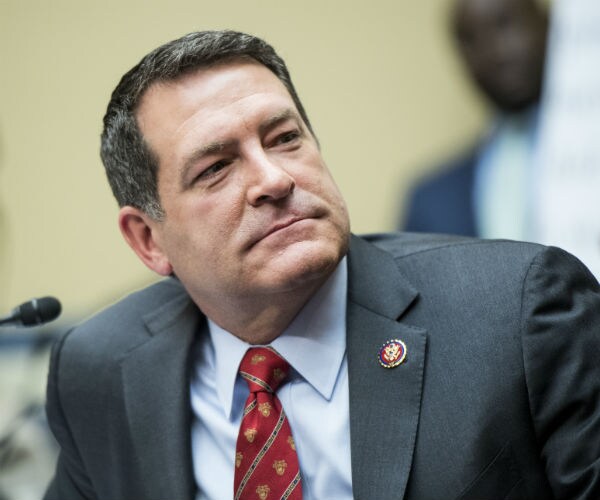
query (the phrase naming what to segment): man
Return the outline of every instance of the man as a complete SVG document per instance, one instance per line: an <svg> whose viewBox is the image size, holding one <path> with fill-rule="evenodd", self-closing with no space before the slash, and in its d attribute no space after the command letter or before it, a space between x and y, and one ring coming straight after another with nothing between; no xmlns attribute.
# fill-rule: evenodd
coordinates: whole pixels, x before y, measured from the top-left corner
<svg viewBox="0 0 600 500"><path fill-rule="evenodd" d="M193 33L156 49L124 76L114 92L104 120L101 154L120 209L121 233L143 262L166 279L117 303L66 335L53 351L48 384L48 418L62 449L46 499L162 500L245 498L365 499L516 498L597 498L600 492L600 388L599 363L600 289L583 265L561 250L519 243L404 235L350 236L346 207L323 161L314 134L284 64L267 43L248 35L226 31ZM279 365L272 371L279 388L248 372L273 358ZM250 451L273 413L278 423L263 447ZM286 474L285 493L277 481Z"/></svg>
<svg viewBox="0 0 600 500"><path fill-rule="evenodd" d="M461 55L470 75L492 107L495 117L489 132L475 147L443 165L431 176L424 179L413 189L400 226L409 231L438 232L490 238L535 239L535 229L532 222L532 207L534 179L533 159L538 129L538 108L542 87L548 25L547 10L536 0L456 0L453 6L452 21L454 36Z"/></svg>

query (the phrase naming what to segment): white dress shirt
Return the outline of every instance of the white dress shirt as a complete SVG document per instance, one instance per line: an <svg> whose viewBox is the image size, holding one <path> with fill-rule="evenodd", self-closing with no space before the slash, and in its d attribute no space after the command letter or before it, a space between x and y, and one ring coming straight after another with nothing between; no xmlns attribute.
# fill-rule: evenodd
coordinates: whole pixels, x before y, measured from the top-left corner
<svg viewBox="0 0 600 500"><path fill-rule="evenodd" d="M347 268L345 257L324 286L315 294L285 331L270 344L289 362L292 368L288 381L281 386L277 392L289 421L296 444L302 479L303 496L305 500L352 499L348 383L346 351L346 320ZM209 321L210 335L200 340L196 348L191 383L191 401L194 417L192 427L192 451L195 480L198 488L196 500L223 500L233 497L235 447L244 406L249 391L245 381L238 376L238 368L243 356L250 345Z"/></svg>
<svg viewBox="0 0 600 500"><path fill-rule="evenodd" d="M498 238L531 241L535 240L535 229L533 225L534 187L536 180L534 157L538 134L538 107L519 114L499 116L490 134L481 149L476 167L473 193L478 235L484 238Z"/></svg>

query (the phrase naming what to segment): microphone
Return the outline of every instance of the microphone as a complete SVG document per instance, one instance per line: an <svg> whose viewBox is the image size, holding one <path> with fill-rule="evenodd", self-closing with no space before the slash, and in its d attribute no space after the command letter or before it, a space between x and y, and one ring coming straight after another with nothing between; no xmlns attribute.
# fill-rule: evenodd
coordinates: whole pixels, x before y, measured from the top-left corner
<svg viewBox="0 0 600 500"><path fill-rule="evenodd" d="M42 324L56 319L61 314L61 304L56 298L48 296L47 297L35 298L14 308L11 314L0 319L0 326L12 325L13 326L28 327Z"/></svg>

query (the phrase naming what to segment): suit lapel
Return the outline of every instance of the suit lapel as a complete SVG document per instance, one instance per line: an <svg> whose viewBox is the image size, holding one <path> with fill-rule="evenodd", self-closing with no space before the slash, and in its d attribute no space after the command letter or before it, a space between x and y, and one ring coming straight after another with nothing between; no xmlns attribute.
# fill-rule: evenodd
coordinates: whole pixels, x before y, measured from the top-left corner
<svg viewBox="0 0 600 500"><path fill-rule="evenodd" d="M129 353L121 364L122 384L130 432L142 474L146 498L160 500L168 498L193 499L195 489L193 477L190 430L191 420L189 393L189 380L191 347L201 315L186 293L180 296L144 317L150 335L147 341Z"/></svg>
<svg viewBox="0 0 600 500"><path fill-rule="evenodd" d="M351 444L353 489L355 498L403 498L411 468L419 418L426 343L426 335L423 329L403 324L397 320L416 298L417 293L401 274L391 255L353 236L349 256L349 278L347 324L347 343L349 372ZM406 361L395 368L387 369L379 365L378 354L382 345L390 339L401 339L407 347Z"/></svg>

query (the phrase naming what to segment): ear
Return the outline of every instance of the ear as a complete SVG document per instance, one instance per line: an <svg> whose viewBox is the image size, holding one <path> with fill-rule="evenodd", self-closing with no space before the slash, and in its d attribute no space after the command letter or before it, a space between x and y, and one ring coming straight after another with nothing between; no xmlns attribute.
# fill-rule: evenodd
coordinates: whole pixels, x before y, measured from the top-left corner
<svg viewBox="0 0 600 500"><path fill-rule="evenodd" d="M124 238L128 244L146 266L160 275L165 276L172 274L173 270L170 262L158 243L157 238L157 233L161 222L153 219L144 212L136 208L129 206L125 206L120 209L119 214L119 227Z"/></svg>

